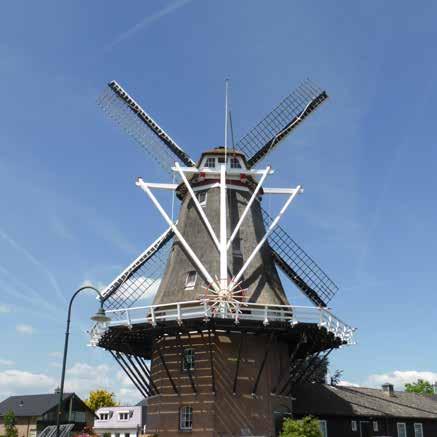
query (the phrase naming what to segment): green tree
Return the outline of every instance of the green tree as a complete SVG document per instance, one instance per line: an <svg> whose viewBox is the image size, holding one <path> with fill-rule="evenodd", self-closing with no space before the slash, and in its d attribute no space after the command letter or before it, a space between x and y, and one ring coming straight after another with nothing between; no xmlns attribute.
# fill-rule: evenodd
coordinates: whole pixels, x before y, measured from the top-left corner
<svg viewBox="0 0 437 437"><path fill-rule="evenodd" d="M14 415L13 411L9 411L4 415L3 422L4 420L5 433L5 437L16 437L18 436L18 432L15 424L16 422L15 413Z"/></svg>
<svg viewBox="0 0 437 437"><path fill-rule="evenodd" d="M433 386L430 382L422 379L418 379L417 382L411 383L406 383L405 386L405 390L406 392L422 394L428 395L432 395L434 393Z"/></svg>
<svg viewBox="0 0 437 437"><path fill-rule="evenodd" d="M92 410L95 411L103 407L111 407L119 405L115 402L115 397L114 393L109 392L103 389L99 389L97 390L91 391L88 397L85 401L86 405Z"/></svg>
<svg viewBox="0 0 437 437"><path fill-rule="evenodd" d="M315 417L307 416L302 419L294 419L288 418L284 420L283 425L283 429L279 437L322 437L319 422Z"/></svg>

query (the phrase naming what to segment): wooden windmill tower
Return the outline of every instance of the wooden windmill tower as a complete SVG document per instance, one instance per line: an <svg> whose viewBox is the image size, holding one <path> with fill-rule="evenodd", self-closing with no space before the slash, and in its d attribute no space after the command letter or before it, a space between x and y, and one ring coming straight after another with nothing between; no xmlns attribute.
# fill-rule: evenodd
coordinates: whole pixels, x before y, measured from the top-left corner
<svg viewBox="0 0 437 437"><path fill-rule="evenodd" d="M138 179L136 185L145 192L168 225L168 229L104 290L105 307L112 320L108 326L95 326L92 331L92 343L110 351L142 395L148 398L147 431L162 436L176 436L188 431L200 436L275 436L283 417L292 413L291 397L294 385L310 378L321 358L342 345L351 344L354 330L335 316L325 307L337 291L336 286L279 224L283 215L302 190L299 185L291 188L267 188L264 183L273 172L271 166L259 167L260 162L295 128L327 98L327 94L306 80L230 150L222 147L204 151L196 164L118 83L110 82L106 93L100 99L101 107L113 118L167 170L179 177L180 183L151 183ZM314 306L300 307L289 304L277 268L311 300ZM179 217L175 221L155 197L155 190L172 190L180 201ZM262 208L262 199L268 195L284 196L284 205L273 218ZM142 298L157 290L153 304L146 306L141 303Z"/></svg>

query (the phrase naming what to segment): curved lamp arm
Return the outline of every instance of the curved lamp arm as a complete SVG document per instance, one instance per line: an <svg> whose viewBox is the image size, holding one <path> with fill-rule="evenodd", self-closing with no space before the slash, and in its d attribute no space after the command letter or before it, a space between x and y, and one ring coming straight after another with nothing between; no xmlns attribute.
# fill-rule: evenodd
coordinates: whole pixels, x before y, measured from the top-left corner
<svg viewBox="0 0 437 437"><path fill-rule="evenodd" d="M72 306L74 300L78 294L84 290L89 289L93 290L97 293L99 297L100 307L98 314L105 316L103 305L104 302L103 297L98 289L92 286L83 286L74 293L71 298L68 306L67 323L66 327L64 347L61 380L59 395L59 399L57 416L56 429L56 437L59 437L60 433L60 422L62 411L63 396L66 366L67 355L68 349L68 343L70 331L71 314Z"/></svg>

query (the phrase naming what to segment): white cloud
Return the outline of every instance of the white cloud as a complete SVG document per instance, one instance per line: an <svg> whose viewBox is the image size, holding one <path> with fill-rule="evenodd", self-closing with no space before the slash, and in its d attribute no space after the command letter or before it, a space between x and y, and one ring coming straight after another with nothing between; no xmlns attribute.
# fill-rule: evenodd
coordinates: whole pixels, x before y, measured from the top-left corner
<svg viewBox="0 0 437 437"><path fill-rule="evenodd" d="M62 353L58 351L53 351L55 352L50 352L47 354L51 357L56 358L60 358L62 357Z"/></svg>
<svg viewBox="0 0 437 437"><path fill-rule="evenodd" d="M394 385L396 389L403 390L406 383L410 383L415 382L419 379L423 379L428 381L432 383L437 380L437 373L430 371L424 371L408 370L406 371L396 370L388 373L378 374L373 374L369 376L367 380L367 384L373 387L379 387L385 383L390 383Z"/></svg>
<svg viewBox="0 0 437 437"><path fill-rule="evenodd" d="M14 361L5 359L0 359L0 365L5 366L13 366L15 364Z"/></svg>
<svg viewBox="0 0 437 437"><path fill-rule="evenodd" d="M48 392L52 392L57 385L57 381L53 378L45 374L41 374L18 370L7 370L0 373L0 392L2 398L17 394L24 394Z"/></svg>
<svg viewBox="0 0 437 437"><path fill-rule="evenodd" d="M115 393L117 401L126 404L130 404L138 402L142 397L123 372L114 367L103 364L95 366L80 362L76 362L73 366L67 369L65 383L65 392L76 392L82 399L86 399L90 391L101 388ZM0 372L0 401L9 396L19 394L46 393L52 392L59 384L59 378L46 373L35 373L14 369L10 369Z"/></svg>
<svg viewBox="0 0 437 437"><path fill-rule="evenodd" d="M23 324L20 324L16 325L16 330L18 333L30 335L33 334L34 330L32 326L31 325Z"/></svg>
<svg viewBox="0 0 437 437"><path fill-rule="evenodd" d="M3 304L0 304L0 314L3 313L10 313L11 311L11 307L7 305Z"/></svg>
<svg viewBox="0 0 437 437"><path fill-rule="evenodd" d="M337 384L338 386L353 387L360 387L360 385L355 383L343 380L341 381Z"/></svg>

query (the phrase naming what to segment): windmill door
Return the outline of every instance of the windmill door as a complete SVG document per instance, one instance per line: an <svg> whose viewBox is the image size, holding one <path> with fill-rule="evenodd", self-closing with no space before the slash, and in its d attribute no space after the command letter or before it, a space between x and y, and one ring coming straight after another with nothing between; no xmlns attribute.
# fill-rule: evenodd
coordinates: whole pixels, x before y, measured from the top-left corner
<svg viewBox="0 0 437 437"><path fill-rule="evenodd" d="M371 431L370 422L368 421L361 421L360 424L360 437L370 437L371 435Z"/></svg>

